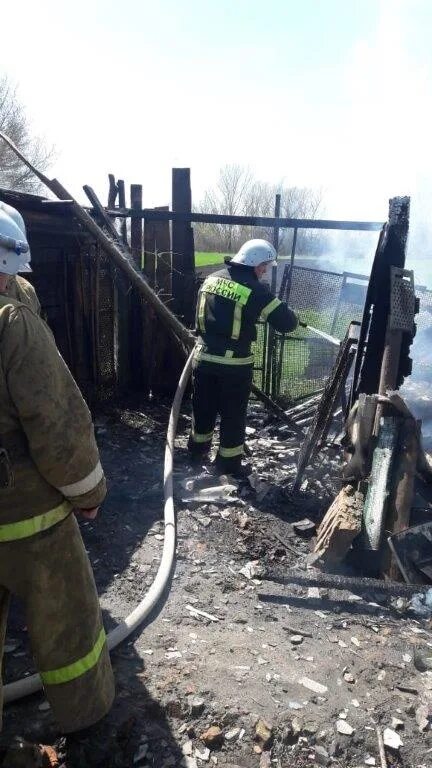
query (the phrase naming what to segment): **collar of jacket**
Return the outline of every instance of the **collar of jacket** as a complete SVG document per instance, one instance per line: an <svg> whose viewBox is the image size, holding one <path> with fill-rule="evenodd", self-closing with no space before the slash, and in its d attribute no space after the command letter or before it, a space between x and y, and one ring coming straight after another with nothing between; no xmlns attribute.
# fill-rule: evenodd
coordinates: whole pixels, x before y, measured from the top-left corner
<svg viewBox="0 0 432 768"><path fill-rule="evenodd" d="M255 281L259 284L259 280L255 272L254 267L237 263L232 261L230 257L225 257L224 262L228 269L237 277L240 283L245 278L248 282Z"/></svg>

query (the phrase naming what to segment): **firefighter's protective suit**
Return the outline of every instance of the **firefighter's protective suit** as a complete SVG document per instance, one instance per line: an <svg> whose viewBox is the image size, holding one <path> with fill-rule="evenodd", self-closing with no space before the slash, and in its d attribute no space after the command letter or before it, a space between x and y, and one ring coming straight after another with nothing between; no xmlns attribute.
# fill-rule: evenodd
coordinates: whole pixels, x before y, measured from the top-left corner
<svg viewBox="0 0 432 768"><path fill-rule="evenodd" d="M7 292L7 296L29 306L37 315L41 315L41 306L35 290L29 281L19 275L9 277Z"/></svg>
<svg viewBox="0 0 432 768"><path fill-rule="evenodd" d="M95 440L90 413L68 369L60 355L48 327L28 306L4 296L0 297L0 660L4 644L9 594L17 595L24 603L33 655L55 717L65 733L88 727L103 717L111 706L114 694L114 683L93 575L72 509L90 509L99 505L105 497L106 485Z"/></svg>
<svg viewBox="0 0 432 768"><path fill-rule="evenodd" d="M240 469L244 447L247 407L252 382L253 368L252 342L256 340L256 322L260 317L280 332L290 332L296 328L298 322L295 313L273 295L268 287L257 278L254 268L226 260L226 268L206 278L199 292L196 315L196 329L199 339L194 357L193 384L193 420L189 446L190 452L197 457L205 455L210 449L217 415L220 414L220 443L216 461L217 466L222 472L235 473Z"/></svg>

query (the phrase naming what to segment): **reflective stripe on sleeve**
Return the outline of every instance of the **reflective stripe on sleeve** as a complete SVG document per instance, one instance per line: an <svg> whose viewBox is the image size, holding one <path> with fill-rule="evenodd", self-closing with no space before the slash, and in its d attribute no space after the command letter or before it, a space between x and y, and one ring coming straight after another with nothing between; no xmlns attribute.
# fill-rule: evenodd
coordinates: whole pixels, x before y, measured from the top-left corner
<svg viewBox="0 0 432 768"><path fill-rule="evenodd" d="M40 673L44 685L55 685L69 682L81 676L95 666L99 660L106 641L106 636L104 628L102 628L96 641L90 652L85 656L73 663L63 667L45 672Z"/></svg>
<svg viewBox="0 0 432 768"><path fill-rule="evenodd" d="M231 338L234 340L240 339L239 338L241 330L242 310L242 303L236 303L234 307L233 324L232 329L232 333Z"/></svg>
<svg viewBox="0 0 432 768"><path fill-rule="evenodd" d="M270 314L282 303L278 298L274 298L263 309L261 312L260 319L264 321L266 321L269 315Z"/></svg>
<svg viewBox="0 0 432 768"><path fill-rule="evenodd" d="M222 457L227 458L235 457L244 454L244 444L231 448L225 448L221 446L219 448L219 453Z"/></svg>
<svg viewBox="0 0 432 768"><path fill-rule="evenodd" d="M66 497L73 497L82 495L93 490L103 478L103 469L99 460L96 466L86 477L79 481L57 488Z"/></svg>
<svg viewBox="0 0 432 768"><path fill-rule="evenodd" d="M66 518L71 512L72 506L68 501L64 501L62 504L40 515L14 523L0 525L0 542L9 542L22 539L27 538L47 530Z"/></svg>
<svg viewBox="0 0 432 768"><path fill-rule="evenodd" d="M205 308L206 298L205 293L202 292L200 296L199 306L198 313L198 330L204 333L205 331Z"/></svg>

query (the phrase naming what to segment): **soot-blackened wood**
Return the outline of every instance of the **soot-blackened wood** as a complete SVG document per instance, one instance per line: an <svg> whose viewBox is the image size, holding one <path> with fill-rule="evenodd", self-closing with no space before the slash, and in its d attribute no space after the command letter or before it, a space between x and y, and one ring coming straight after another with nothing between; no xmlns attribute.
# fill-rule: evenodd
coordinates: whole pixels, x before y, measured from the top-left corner
<svg viewBox="0 0 432 768"><path fill-rule="evenodd" d="M156 284L158 291L161 291L162 297L171 295L172 290L171 281L172 268L171 261L171 243L169 221L160 221L155 223L155 233L157 258L156 267ZM156 210L168 211L168 206L161 206Z"/></svg>
<svg viewBox="0 0 432 768"><path fill-rule="evenodd" d="M380 378L381 366L385 345L388 318L390 310L391 266L404 268L406 245L408 236L410 199L406 196L390 199L388 221L384 226L377 248L368 288L354 375L354 384L351 406L360 393L373 394L378 393Z"/></svg>
<svg viewBox="0 0 432 768"><path fill-rule="evenodd" d="M112 174L108 174L109 181L108 204L108 209L111 209L115 207L117 197L118 193L118 188L115 180L115 176Z"/></svg>
<svg viewBox="0 0 432 768"><path fill-rule="evenodd" d="M142 370L142 389L145 396L150 394L152 375L154 365L155 345L156 341L155 337L158 321L152 307L147 305L143 306L142 321L142 339L141 352L143 361ZM144 272L147 278L149 284L154 290L155 284L156 256L156 247L155 222L144 221Z"/></svg>
<svg viewBox="0 0 432 768"><path fill-rule="evenodd" d="M115 241L120 242L120 237L109 215L107 214L95 192L89 185L84 185L83 189L90 201L94 209L98 223L102 225L106 229L109 234Z"/></svg>
<svg viewBox="0 0 432 768"><path fill-rule="evenodd" d="M151 221L144 223L144 264L143 269L150 285L154 287L155 283L156 263L156 234L155 236L156 223Z"/></svg>
<svg viewBox="0 0 432 768"><path fill-rule="evenodd" d="M273 217L228 215L222 214L213 214L198 212L190 212L184 213L169 211L162 213L156 213L155 209L141 209L140 214L141 218L173 221L185 223L209 223L229 225L240 225L270 228L277 226L281 228L318 229L374 231L380 231L383 226L382 222L352 221L288 218L282 217L277 220ZM117 212L109 210L109 213L116 214L121 217L128 217L132 214L130 209L125 208Z"/></svg>
<svg viewBox="0 0 432 768"><path fill-rule="evenodd" d="M131 283L139 292L154 308L160 318L171 330L178 343L188 350L195 344L195 339L189 330L183 326L146 283L140 272L132 266L130 262L115 243L111 242L107 236L93 220L89 214L72 196L57 179L50 179L36 169L33 165L21 152L5 134L0 131L0 137L10 146L13 151L52 192L61 200L72 200L71 210L87 232L93 234L97 242L101 244L111 262L117 266L128 276ZM285 423L291 423L282 410L259 390L256 386L252 384L252 391L265 403L275 411L280 413ZM297 427L292 425L295 432ZM156 214L161 215L162 211Z"/></svg>
<svg viewBox="0 0 432 768"><path fill-rule="evenodd" d="M117 183L119 196L119 208L126 208L125 184L124 180L119 179ZM125 245L128 245L127 230L127 221L125 217L121 221L120 230L122 241Z"/></svg>
<svg viewBox="0 0 432 768"><path fill-rule="evenodd" d="M176 349L162 324L156 319L155 323L153 367L151 373L151 391L163 395L169 394L175 391L176 387L175 375L182 367L182 361L178 349ZM169 305L172 301L171 290L171 239L169 221L160 221L155 223L156 252L157 256L156 269L156 289L161 299ZM168 206L163 206L157 210L168 211Z"/></svg>
<svg viewBox="0 0 432 768"><path fill-rule="evenodd" d="M131 217L131 251L133 260L139 269L142 269L143 232L142 219ZM131 200L131 206L132 210L141 210L142 206L142 185L136 184L131 184L130 190Z"/></svg>
<svg viewBox="0 0 432 768"><path fill-rule="evenodd" d="M184 320L187 325L192 325L194 317L195 287L194 243L192 226L187 222L172 222L172 289L174 310ZM174 168L172 172L172 208L173 212L191 213L192 203L190 173L190 168Z"/></svg>

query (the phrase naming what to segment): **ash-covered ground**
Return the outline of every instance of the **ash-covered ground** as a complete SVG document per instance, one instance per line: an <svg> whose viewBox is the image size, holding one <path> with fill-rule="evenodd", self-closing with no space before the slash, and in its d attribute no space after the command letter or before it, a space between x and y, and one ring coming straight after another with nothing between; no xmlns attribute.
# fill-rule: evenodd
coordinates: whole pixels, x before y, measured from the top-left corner
<svg viewBox="0 0 432 768"><path fill-rule="evenodd" d="M432 671L419 672L414 665L414 651L432 648L432 623L408 611L406 598L389 598L379 589L361 593L272 582L271 578L291 572L305 575L315 528L339 488L340 458L337 449L328 449L308 472L299 494L291 501L281 492L294 476L298 441L289 437L288 429L257 405L251 406L247 441L254 472L250 483L204 502L199 496L201 485L221 485L217 476L193 483L199 469L189 467L186 449L188 417L182 417L177 444L175 471L178 530L177 562L169 590L151 621L112 654L117 682L117 698L106 727L106 766L156 768L223 766L233 768L285 768L324 765L346 768L380 765L376 728L385 735L388 767L425 768L432 764L432 733L430 729ZM155 576L163 544L162 466L168 407L146 407L107 410L96 418L97 434L109 483L109 494L97 522L82 524L83 535L93 565L108 629L134 609ZM43 696L38 696L5 709L3 742L18 734L52 744L60 750L56 727ZM5 656L5 678L12 679L33 670L26 643L25 618L16 605L12 611Z"/></svg>

